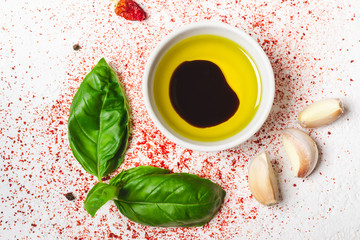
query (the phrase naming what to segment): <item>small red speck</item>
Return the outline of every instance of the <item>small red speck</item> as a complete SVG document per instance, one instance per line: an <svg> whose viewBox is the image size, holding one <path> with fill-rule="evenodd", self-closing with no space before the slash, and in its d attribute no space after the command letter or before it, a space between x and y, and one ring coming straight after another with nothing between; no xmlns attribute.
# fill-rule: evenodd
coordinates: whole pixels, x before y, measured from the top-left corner
<svg viewBox="0 0 360 240"><path fill-rule="evenodd" d="M331 135L331 133L332 132L328 131L328 135Z"/></svg>
<svg viewBox="0 0 360 240"><path fill-rule="evenodd" d="M329 211L331 211L331 208L329 208Z"/></svg>
<svg viewBox="0 0 360 240"><path fill-rule="evenodd" d="M351 60L350 63L353 63L354 61L355 60Z"/></svg>
<svg viewBox="0 0 360 240"><path fill-rule="evenodd" d="M109 238L119 238L119 236L113 233L110 233L109 236Z"/></svg>
<svg viewBox="0 0 360 240"><path fill-rule="evenodd" d="M294 184L293 183L293 187L296 187L298 185Z"/></svg>

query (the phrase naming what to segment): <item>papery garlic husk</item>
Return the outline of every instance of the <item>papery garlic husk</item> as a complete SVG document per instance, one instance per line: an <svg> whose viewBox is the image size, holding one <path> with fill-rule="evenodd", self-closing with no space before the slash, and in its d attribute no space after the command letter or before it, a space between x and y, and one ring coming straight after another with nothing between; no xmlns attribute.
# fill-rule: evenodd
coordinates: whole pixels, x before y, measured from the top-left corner
<svg viewBox="0 0 360 240"><path fill-rule="evenodd" d="M314 103L308 106L302 111L299 114L298 120L301 126L305 128L313 128L322 126L327 125L333 122L341 116L344 111L342 103L339 99L333 98L328 98L330 99L325 99Z"/></svg>
<svg viewBox="0 0 360 240"><path fill-rule="evenodd" d="M278 203L279 197L279 191L277 179L271 163L270 158L267 152L263 152L255 157L250 163L248 171L248 180L250 189L255 199L262 204L268 206L274 205L274 204Z"/></svg>
<svg viewBox="0 0 360 240"><path fill-rule="evenodd" d="M283 144L288 157L291 163L293 175L300 178L303 178L307 176L312 172L315 167L318 160L318 150L317 146L315 142L309 135L304 132L300 130L291 128L292 129L286 129L283 133Z"/></svg>

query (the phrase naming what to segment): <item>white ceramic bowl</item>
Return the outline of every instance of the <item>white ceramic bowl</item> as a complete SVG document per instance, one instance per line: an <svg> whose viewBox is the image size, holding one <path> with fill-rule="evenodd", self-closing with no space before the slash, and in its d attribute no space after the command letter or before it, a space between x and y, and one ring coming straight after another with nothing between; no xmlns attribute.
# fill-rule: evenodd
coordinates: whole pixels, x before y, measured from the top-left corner
<svg viewBox="0 0 360 240"><path fill-rule="evenodd" d="M259 130L265 121L269 114L273 103L275 89L274 82L274 76L272 68L268 58L258 43L242 30L223 23L213 22L203 22L190 24L175 31L170 34L155 48L147 62L145 69L143 81L143 94L146 107L149 114L152 120L162 133L172 141L186 148L201 151L218 151L231 148L240 144L247 140ZM246 127L236 134L226 139L220 141L206 142L197 141L189 139L179 134L169 127L160 114L155 103L153 92L154 75L160 60L167 51L178 42L190 37L205 34L215 35L227 38L238 44L250 55L256 66L260 75L261 83L261 100L257 112L251 121Z"/></svg>

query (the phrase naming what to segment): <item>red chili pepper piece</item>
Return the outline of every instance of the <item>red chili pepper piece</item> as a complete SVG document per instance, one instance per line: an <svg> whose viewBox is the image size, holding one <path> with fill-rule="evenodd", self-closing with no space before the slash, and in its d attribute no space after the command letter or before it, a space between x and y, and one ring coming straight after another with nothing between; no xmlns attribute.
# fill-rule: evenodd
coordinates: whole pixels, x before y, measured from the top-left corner
<svg viewBox="0 0 360 240"><path fill-rule="evenodd" d="M123 17L128 20L135 21L140 21L145 20L146 16L146 14L144 10L136 3L132 0L120 0L117 4L115 9L115 13L119 16Z"/></svg>

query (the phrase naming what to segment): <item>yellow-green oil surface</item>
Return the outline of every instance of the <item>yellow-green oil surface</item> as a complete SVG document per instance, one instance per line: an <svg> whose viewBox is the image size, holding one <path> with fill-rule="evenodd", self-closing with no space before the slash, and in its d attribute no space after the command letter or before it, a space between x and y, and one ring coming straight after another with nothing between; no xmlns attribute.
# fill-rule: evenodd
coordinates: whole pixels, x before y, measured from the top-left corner
<svg viewBox="0 0 360 240"><path fill-rule="evenodd" d="M247 126L254 116L258 108L260 102L261 90L261 80L257 69L253 61L247 53L236 43L225 38L213 35L198 35L181 41L168 50L162 58L159 63L155 73L154 80L153 90L155 102L160 113L163 118L170 127L179 134L187 138L198 141L219 141L235 135ZM222 71L229 85L238 96L240 103L239 108L232 117L225 122L215 126L206 128L200 128L191 125L181 118L172 106L170 99L169 92L170 80L173 73L178 66L185 61L192 61L195 60L206 60L215 63Z"/></svg>

